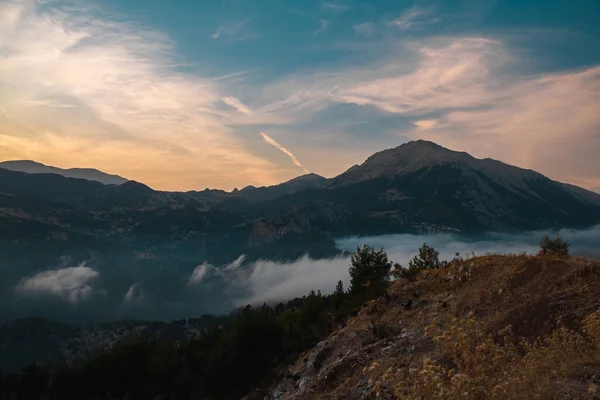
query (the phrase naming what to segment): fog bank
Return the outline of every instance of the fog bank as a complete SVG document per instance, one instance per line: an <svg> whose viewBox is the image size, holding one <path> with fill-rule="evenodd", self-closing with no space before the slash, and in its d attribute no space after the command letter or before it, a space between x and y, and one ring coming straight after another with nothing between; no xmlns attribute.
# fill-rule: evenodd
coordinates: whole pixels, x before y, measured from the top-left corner
<svg viewBox="0 0 600 400"><path fill-rule="evenodd" d="M451 234L419 235L403 234L366 237L352 237L337 239L336 244L339 249L351 253L364 244L378 248L382 247L387 253L390 260L406 267L424 242L440 251L440 259L451 260L458 251L463 258L491 253L504 254L525 252L534 255L539 249L539 241L544 234L555 235L557 232L533 231L519 234L489 233L478 237L466 238ZM346 256L328 260L313 260L305 257L294 262L284 264L260 261L251 266L249 275L244 277L251 295L236 300L236 304L255 303L265 301L277 301L305 295L311 290L320 290L324 293L332 293L338 280L344 281L344 287L348 288L350 256ZM562 230L558 233L570 243L571 254L600 259L600 225L586 230L581 231L571 230Z"/></svg>
<svg viewBox="0 0 600 400"><path fill-rule="evenodd" d="M388 235L372 237L350 237L337 239L336 245L341 255L335 258L315 260L305 256L293 262L283 263L265 259L251 262L242 254L232 254L232 261L225 265L213 265L198 259L194 265L173 260L170 266L147 259L136 264L118 254L97 255L95 259L65 261L53 266L49 261L46 267L20 265L10 266L0 269L0 292L3 301L0 305L0 323L11 319L27 317L43 317L70 322L95 322L130 318L142 320L175 320L210 313L219 314L249 303L276 302L302 296L313 290L331 293L340 279L348 289L350 259L348 255L364 244L384 248L390 260L406 266L425 241L440 252L440 258L449 260L458 252L463 257L493 253L534 253L538 251L540 238L547 233L553 235L557 232L538 232L516 234L492 233L468 238L450 234L422 235ZM571 254L600 259L600 225L586 230L562 230L559 234L570 243Z"/></svg>

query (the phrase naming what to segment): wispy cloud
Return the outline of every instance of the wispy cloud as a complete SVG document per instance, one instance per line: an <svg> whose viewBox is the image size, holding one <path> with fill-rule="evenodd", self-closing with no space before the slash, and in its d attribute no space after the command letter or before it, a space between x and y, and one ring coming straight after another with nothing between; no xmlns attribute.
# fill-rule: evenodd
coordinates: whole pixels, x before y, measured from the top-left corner
<svg viewBox="0 0 600 400"><path fill-rule="evenodd" d="M371 22L365 22L363 23L357 24L352 27L354 31L357 35L366 36L371 36L374 32L375 27L373 23Z"/></svg>
<svg viewBox="0 0 600 400"><path fill-rule="evenodd" d="M508 83L498 82L499 86L489 91L479 104L486 107L482 109L449 110L440 120L440 124L433 130L422 132L422 137L470 152L476 156L499 158L506 162L540 171L552 178L588 187L597 186L600 182L597 172L600 168L600 160L595 156L600 149L600 138L597 133L600 126L600 118L597 111L600 107L600 67L559 74L551 74L533 79Z"/></svg>
<svg viewBox="0 0 600 400"><path fill-rule="evenodd" d="M323 8L336 12L340 12L348 10L351 8L350 5L337 1L325 1L321 3L321 4Z"/></svg>
<svg viewBox="0 0 600 400"><path fill-rule="evenodd" d="M248 115L253 115L253 111L248 107L241 102L238 98L229 96L231 97L224 97L221 99L224 103L240 112L241 113Z"/></svg>
<svg viewBox="0 0 600 400"><path fill-rule="evenodd" d="M432 10L415 6L409 8L401 15L397 18L392 21L392 24L398 28L404 30L408 30L415 27L423 25L432 23L439 22L439 18L432 17Z"/></svg>
<svg viewBox="0 0 600 400"><path fill-rule="evenodd" d="M245 38L249 36L249 34L247 31L247 26L250 21L249 18L245 20L237 21L226 23L220 24L211 36L213 39L228 38L236 37L239 38Z"/></svg>
<svg viewBox="0 0 600 400"><path fill-rule="evenodd" d="M413 124L421 130L426 130L431 129L437 126L439 122L436 120L417 120L419 121L414 121Z"/></svg>
<svg viewBox="0 0 600 400"><path fill-rule="evenodd" d="M99 276L99 273L82 263L80 266L41 272L31 277L23 279L21 283L17 286L17 291L26 293L39 294L51 294L62 297L74 304L83 299L89 297L93 290L89 284Z"/></svg>
<svg viewBox="0 0 600 400"><path fill-rule="evenodd" d="M281 145L274 139L270 137L270 136L263 132L260 132L260 134L267 143L275 147L281 151L289 157L295 165L303 169L304 172L309 173L309 172L299 161L293 153Z"/></svg>
<svg viewBox="0 0 600 400"><path fill-rule="evenodd" d="M208 273L209 265L206 263L202 263L202 264L197 266L189 277L188 282L189 285L195 285L200 283Z"/></svg>
<svg viewBox="0 0 600 400"><path fill-rule="evenodd" d="M332 21L326 20L321 20L319 23L319 28L312 34L316 36L321 34L327 30L330 25L330 22Z"/></svg>
<svg viewBox="0 0 600 400"><path fill-rule="evenodd" d="M397 128L398 137L421 138L432 140L448 147L467 151L478 157L490 157L523 167L535 169L555 179L589 187L599 187L600 159L593 154L600 151L600 138L597 134L600 124L597 111L600 107L600 67L591 67L582 70L540 75L536 77L514 75L507 67L523 62L501 41L483 37L453 37L409 42L406 48L396 47L397 55L386 54L374 65L350 67L343 71L334 71L294 76L264 89L277 99L269 106L280 115L302 115L306 119L308 113L318 112L336 103L370 106L389 113L410 118L415 128Z"/></svg>
<svg viewBox="0 0 600 400"><path fill-rule="evenodd" d="M34 3L4 2L0 4L0 86L0 159L29 158L63 167L74 167L84 163L114 173L118 173L163 189L186 189L225 185L231 188L254 181L260 185L275 181L273 165L261 157L250 153L226 122L226 118L216 109L228 80L213 80L201 76L181 73L176 66L180 64L171 39L160 32L120 20L97 16L106 14L92 5L61 8L52 2L37 7ZM236 32L243 23L230 28L222 28L220 35ZM224 163L235 166L229 174L222 168ZM200 153L204 162L198 163Z"/></svg>

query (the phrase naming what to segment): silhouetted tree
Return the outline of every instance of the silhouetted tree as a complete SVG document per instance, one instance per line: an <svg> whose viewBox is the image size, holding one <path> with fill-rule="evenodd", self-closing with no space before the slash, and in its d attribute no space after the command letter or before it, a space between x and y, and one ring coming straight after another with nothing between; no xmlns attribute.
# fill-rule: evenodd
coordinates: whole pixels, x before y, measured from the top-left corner
<svg viewBox="0 0 600 400"><path fill-rule="evenodd" d="M377 251L368 245L365 245L361 248L357 248L357 250L351 257L351 265L349 271L351 279L350 284L350 294L367 299L381 295L386 289L389 284L390 274L392 263L388 259L387 254L381 249Z"/></svg>

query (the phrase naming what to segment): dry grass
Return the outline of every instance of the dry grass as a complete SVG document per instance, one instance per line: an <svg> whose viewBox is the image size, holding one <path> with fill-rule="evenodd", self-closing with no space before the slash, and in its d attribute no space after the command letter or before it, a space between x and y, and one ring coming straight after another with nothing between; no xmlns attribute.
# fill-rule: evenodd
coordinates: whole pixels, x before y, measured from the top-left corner
<svg viewBox="0 0 600 400"><path fill-rule="evenodd" d="M441 348L442 361L424 360L420 368L412 368L408 371L389 369L382 375L375 378L374 390L379 398L422 399L442 398L447 399L545 399L556 398L563 392L569 398L595 398L599 395L597 377L588 376L587 388L581 388L581 377L586 375L588 366L600 366L600 349L598 339L600 335L600 312L596 312L585 318L583 333L559 327L549 337L541 338L533 343L525 342L515 343L510 327L497 333L500 338L495 338L487 332L482 324L471 318L458 321L449 329L438 333L432 325L425 330ZM366 370L367 374L376 368Z"/></svg>
<svg viewBox="0 0 600 400"><path fill-rule="evenodd" d="M387 295L370 302L340 331L330 337L334 349L316 378L311 378L310 388L301 393L290 390L283 399L344 398L367 398L361 388L369 381L370 398L384 399L531 399L600 399L600 263L580 258L519 255L488 255L452 263L444 268L422 272L414 282L403 280L393 282ZM373 330L375 323L391 333L384 338ZM343 354L355 354L348 365L340 364ZM342 374L329 373L343 367ZM301 369L303 364L300 360L295 367Z"/></svg>
<svg viewBox="0 0 600 400"><path fill-rule="evenodd" d="M388 365L384 371L382 360L364 370L374 383L373 389L379 398L424 399L438 398L461 399L600 398L600 311L591 311L600 304L600 266L583 259L562 259L516 255L479 257L462 263L470 267L470 279L448 280L448 276L456 277L458 265L422 274L416 287L423 297L437 303L443 298L450 298L451 306L446 313L429 313L414 311L421 316L412 322L422 325L429 315L429 323L422 331L436 345L421 355L421 360L411 365Z"/></svg>

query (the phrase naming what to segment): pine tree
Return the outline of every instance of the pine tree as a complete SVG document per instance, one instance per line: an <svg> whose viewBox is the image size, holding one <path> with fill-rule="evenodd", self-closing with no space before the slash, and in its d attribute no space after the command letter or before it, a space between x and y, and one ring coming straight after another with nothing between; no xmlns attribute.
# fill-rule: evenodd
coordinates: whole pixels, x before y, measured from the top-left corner
<svg viewBox="0 0 600 400"><path fill-rule="evenodd" d="M390 275L392 264L388 259L387 254L381 249L377 251L365 244L362 248L357 248L357 251L351 257L351 264L349 272L351 277L350 286L350 293L353 295L360 295L366 298L370 298L378 296L384 293L389 283Z"/></svg>

